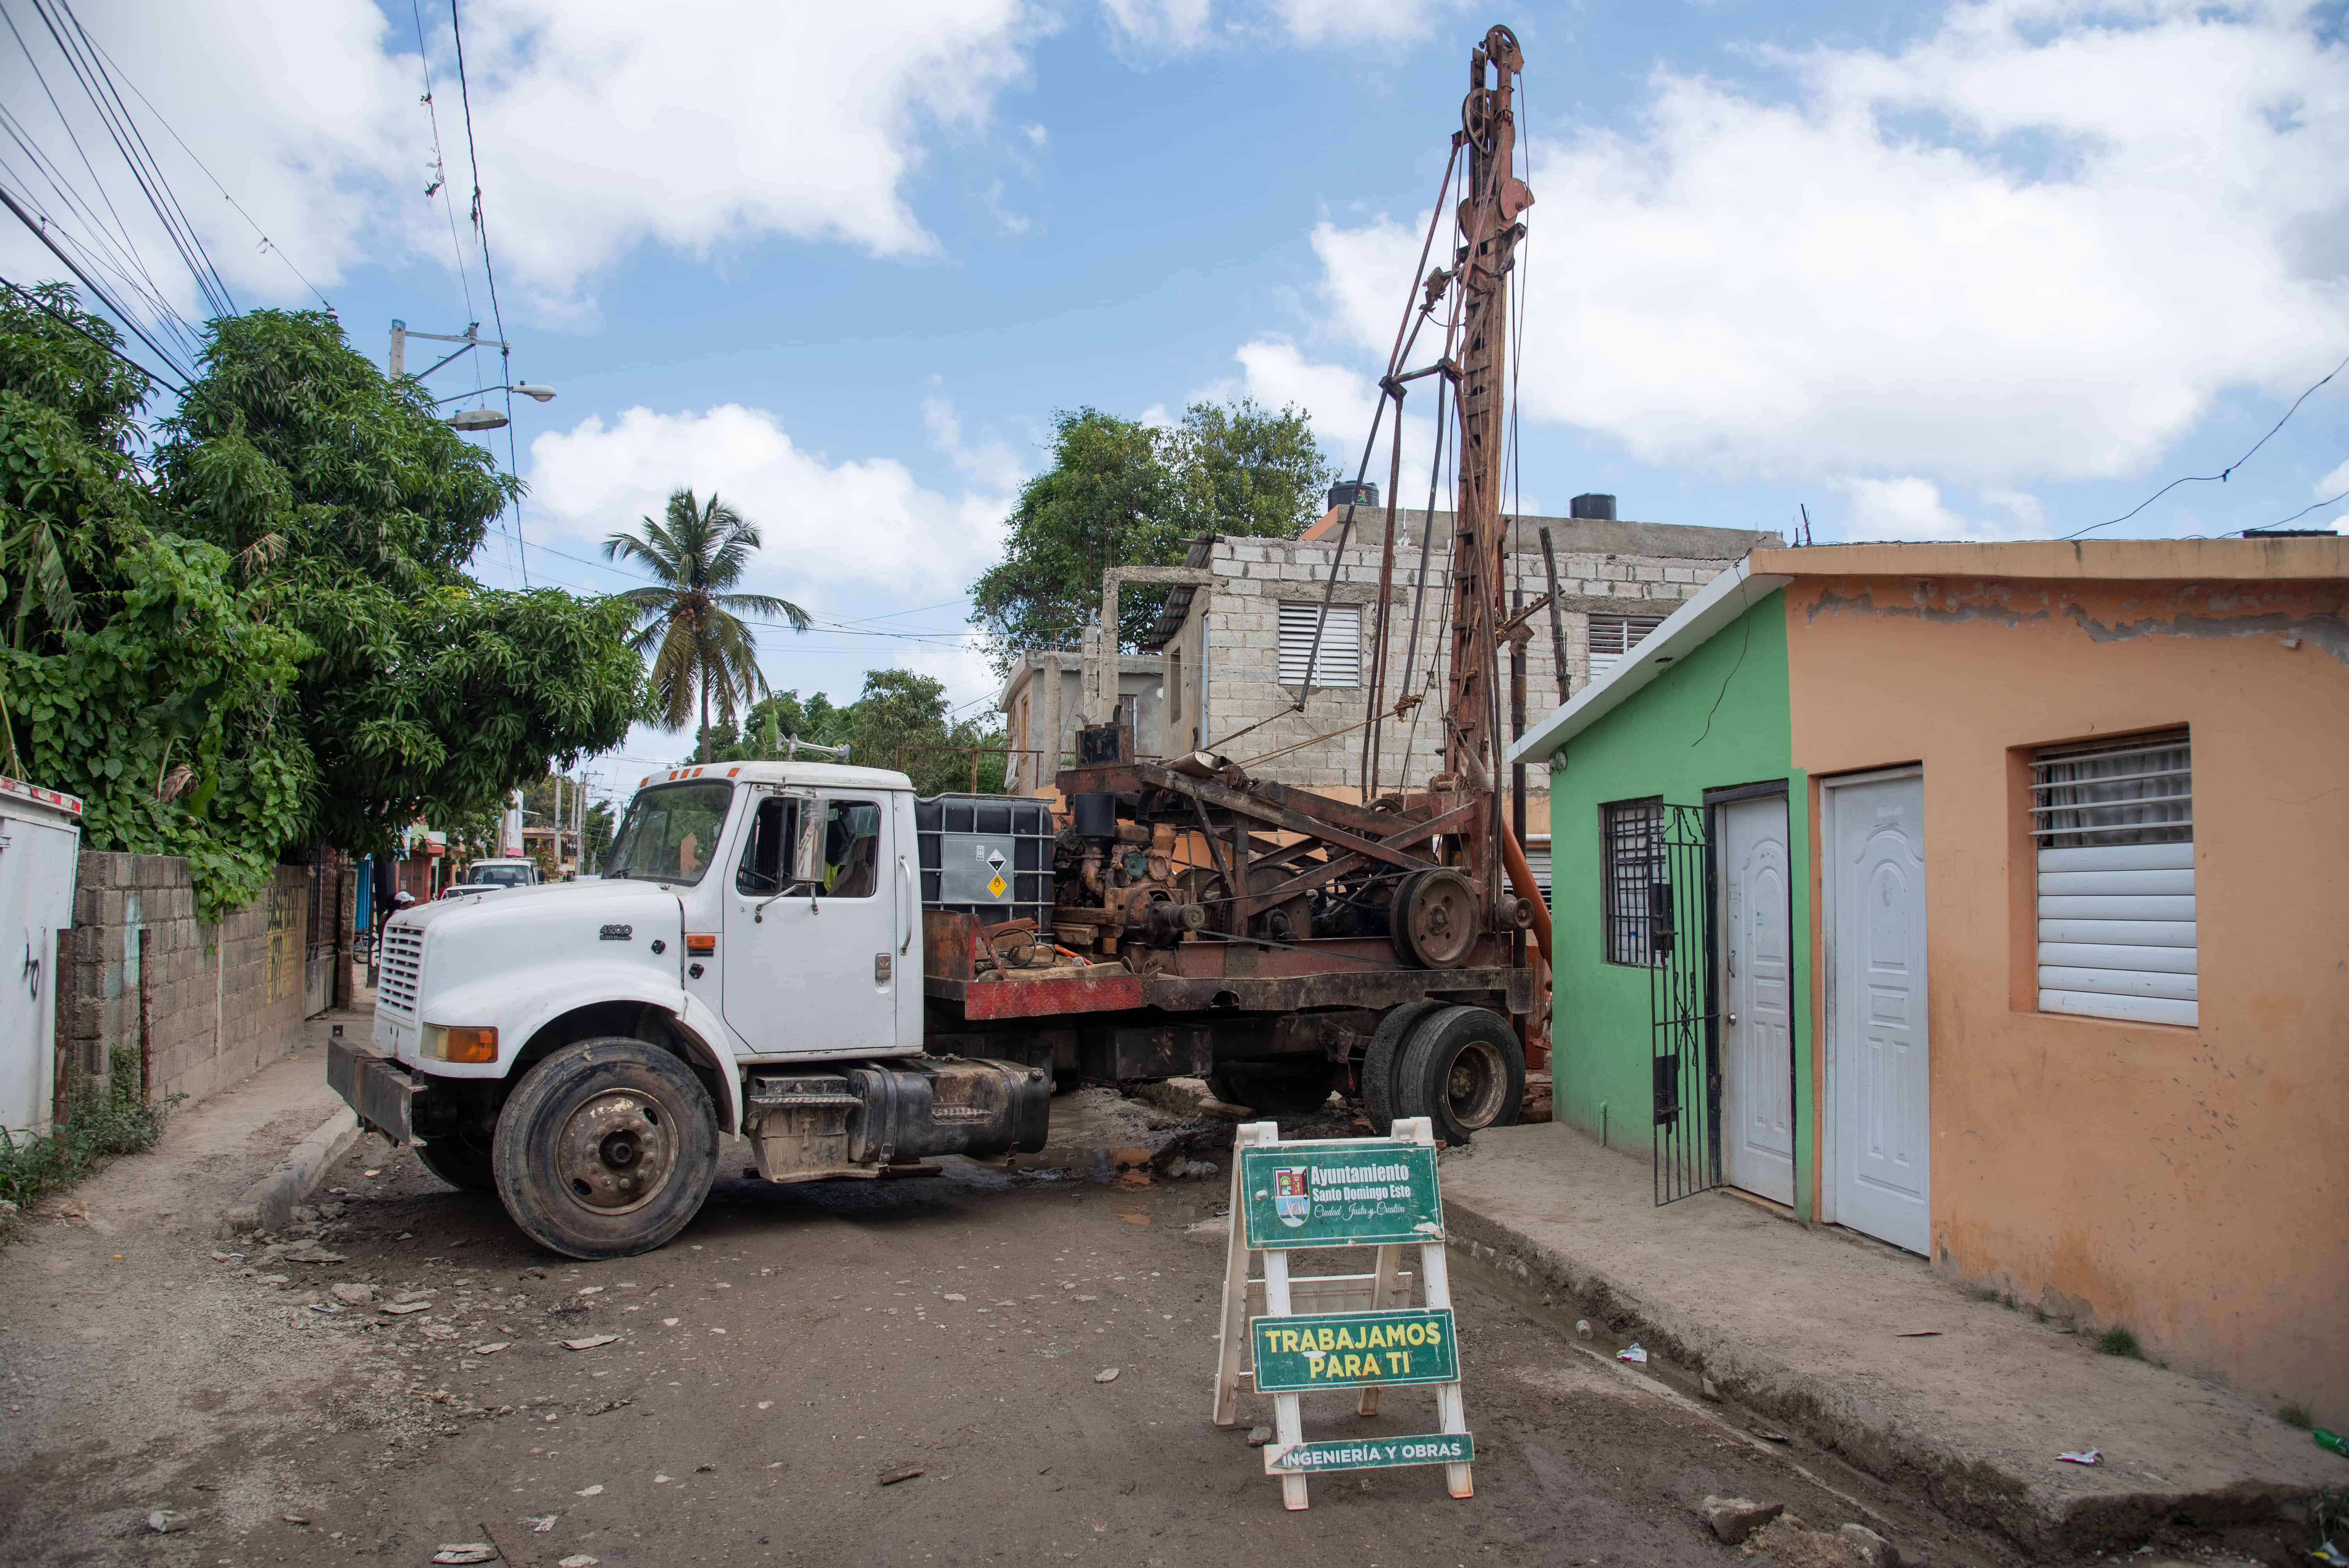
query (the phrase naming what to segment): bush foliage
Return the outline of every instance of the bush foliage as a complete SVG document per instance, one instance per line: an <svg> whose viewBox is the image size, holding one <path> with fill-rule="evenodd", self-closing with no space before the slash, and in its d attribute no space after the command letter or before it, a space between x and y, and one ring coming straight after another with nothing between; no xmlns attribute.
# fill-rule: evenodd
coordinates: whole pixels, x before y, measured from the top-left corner
<svg viewBox="0 0 2349 1568"><path fill-rule="evenodd" d="M617 742L645 708L643 670L626 645L626 607L556 592L493 592L462 570L519 483L441 422L413 379L386 380L325 314L260 311L212 323L199 376L148 450L140 416L151 392L145 377L115 356L116 333L61 285L0 296L0 769L83 797L86 846L187 856L205 919L255 898L286 850L321 842L373 853L415 819L478 816L511 788Z"/></svg>

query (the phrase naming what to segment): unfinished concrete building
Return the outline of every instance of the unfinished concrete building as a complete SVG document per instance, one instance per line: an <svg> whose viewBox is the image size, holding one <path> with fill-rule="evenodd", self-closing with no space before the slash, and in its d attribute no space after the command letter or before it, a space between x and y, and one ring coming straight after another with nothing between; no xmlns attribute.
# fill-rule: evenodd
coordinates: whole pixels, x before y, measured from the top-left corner
<svg viewBox="0 0 2349 1568"><path fill-rule="evenodd" d="M1006 788L1015 792L1048 792L1081 721L1116 711L1135 727L1138 750L1152 757L1206 750L1226 756L1259 776L1343 796L1362 790L1362 741L1387 515L1372 485L1335 487L1330 511L1296 540L1206 536L1193 542L1183 567L1123 567L1108 591L1170 584L1168 602L1140 653L1119 655L1112 693L1095 624L1078 650L1030 652L1012 669L1000 699L1015 756ZM1561 686L1546 610L1526 618L1526 712L1541 716L1609 668L1704 583L1752 549L1781 542L1774 532L1617 520L1611 495L1577 497L1571 517L1519 517L1507 538L1512 604L1533 604L1547 588L1540 532L1548 530L1557 567L1568 678ZM1378 789L1421 786L1441 768L1440 717L1453 513L1397 509L1384 700L1386 712L1406 693L1434 693L1385 735ZM1547 780L1537 769L1528 779L1527 841L1539 871L1547 844ZM1341 560L1338 552L1350 496L1355 511ZM1312 687L1299 707L1309 662Z"/></svg>

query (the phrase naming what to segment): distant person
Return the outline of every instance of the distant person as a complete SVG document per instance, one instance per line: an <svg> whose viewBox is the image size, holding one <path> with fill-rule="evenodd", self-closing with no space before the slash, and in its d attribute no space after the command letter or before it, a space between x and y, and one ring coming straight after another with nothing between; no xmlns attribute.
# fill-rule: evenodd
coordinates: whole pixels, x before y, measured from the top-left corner
<svg viewBox="0 0 2349 1568"><path fill-rule="evenodd" d="M376 937L379 948L383 930L394 914L416 903L412 894L402 890L395 892L378 910L376 925Z"/></svg>

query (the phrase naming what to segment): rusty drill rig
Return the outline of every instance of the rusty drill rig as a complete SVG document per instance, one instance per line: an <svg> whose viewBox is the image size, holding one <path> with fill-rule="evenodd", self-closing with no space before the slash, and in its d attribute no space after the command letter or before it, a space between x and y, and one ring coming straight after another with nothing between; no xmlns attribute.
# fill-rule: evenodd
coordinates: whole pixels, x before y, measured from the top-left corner
<svg viewBox="0 0 2349 1568"><path fill-rule="evenodd" d="M1276 1113L1315 1104L1334 1087L1361 1096L1378 1126L1389 1116L1433 1114L1452 1140L1516 1119L1536 991L1527 929L1547 948L1547 917L1499 802L1502 753L1500 644L1516 629L1502 601L1506 520L1502 516L1510 288L1532 193L1517 176L1514 90L1523 58L1513 33L1495 26L1471 55L1470 84L1419 266L1425 270L1456 177L1449 263L1413 278L1358 480L1385 426L1392 449L1367 682L1360 802L1270 781L1207 751L1165 760L1136 757L1133 729L1115 722L1080 728L1074 762L1056 777L1070 814L1056 841L1050 941L1029 921L990 927L973 915L930 911L926 982L935 1029L976 1054L1005 1055L1011 1033L1051 1040L1090 1077L1129 1079L1204 1070L1224 1097ZM1423 530L1419 595L1399 591L1394 524L1403 402L1417 384L1432 383L1457 468L1447 625L1440 628L1442 770L1387 788L1388 734L1435 695L1436 659L1419 669L1419 623L1431 542ZM1355 520L1346 504L1320 622L1324 623ZM1388 670L1390 634L1406 606L1413 613L1399 671ZM1318 629L1293 713L1302 714L1320 651ZM1105 584L1103 638L1114 639L1117 573ZM1126 569L1126 581L1177 581L1180 569ZM1443 340L1423 365L1407 365L1428 328Z"/></svg>

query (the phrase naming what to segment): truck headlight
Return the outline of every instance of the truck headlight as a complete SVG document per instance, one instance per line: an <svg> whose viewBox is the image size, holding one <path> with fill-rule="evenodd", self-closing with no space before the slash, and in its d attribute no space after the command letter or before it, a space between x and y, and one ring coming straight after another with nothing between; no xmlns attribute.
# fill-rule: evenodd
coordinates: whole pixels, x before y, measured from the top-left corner
<svg viewBox="0 0 2349 1568"><path fill-rule="evenodd" d="M455 1026L427 1024L422 1026L419 1053L423 1057L452 1062L475 1063L495 1063L498 1056L498 1032L495 1027Z"/></svg>

